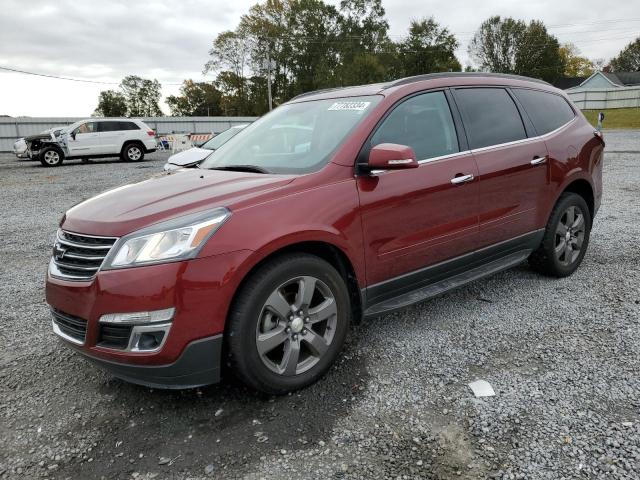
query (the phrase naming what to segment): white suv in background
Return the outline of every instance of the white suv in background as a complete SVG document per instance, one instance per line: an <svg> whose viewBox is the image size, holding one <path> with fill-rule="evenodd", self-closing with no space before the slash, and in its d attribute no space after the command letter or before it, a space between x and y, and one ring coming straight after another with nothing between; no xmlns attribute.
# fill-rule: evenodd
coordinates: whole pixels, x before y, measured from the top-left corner
<svg viewBox="0 0 640 480"><path fill-rule="evenodd" d="M65 159L79 159L86 160L91 158L120 157L126 161L143 161L145 153L155 152L157 146L155 132L140 120L124 118L109 118L107 119L89 119L79 121L62 130L58 135L37 135L25 138L27 145L27 153L30 158L38 158L45 167L59 166Z"/></svg>

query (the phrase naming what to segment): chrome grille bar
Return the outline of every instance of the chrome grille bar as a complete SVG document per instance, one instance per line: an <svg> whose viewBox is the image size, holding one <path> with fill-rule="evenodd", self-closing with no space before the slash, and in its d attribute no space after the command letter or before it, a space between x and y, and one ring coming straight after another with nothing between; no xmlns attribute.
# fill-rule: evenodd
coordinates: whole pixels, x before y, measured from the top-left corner
<svg viewBox="0 0 640 480"><path fill-rule="evenodd" d="M54 246L50 271L51 275L63 279L76 281L91 280L99 270L109 252L117 240L117 237L105 237L81 234L62 230L58 230Z"/></svg>

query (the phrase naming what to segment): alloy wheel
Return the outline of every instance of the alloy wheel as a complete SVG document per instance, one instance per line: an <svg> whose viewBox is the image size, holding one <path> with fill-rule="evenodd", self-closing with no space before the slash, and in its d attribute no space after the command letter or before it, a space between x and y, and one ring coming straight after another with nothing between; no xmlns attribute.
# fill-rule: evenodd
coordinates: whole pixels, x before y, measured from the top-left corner
<svg viewBox="0 0 640 480"><path fill-rule="evenodd" d="M570 206L565 211L560 218L556 229L555 238L555 254L558 261L563 265L568 266L577 260L581 251L585 236L585 218L584 214L578 206Z"/></svg>
<svg viewBox="0 0 640 480"><path fill-rule="evenodd" d="M131 160L136 161L140 159L141 155L141 150L137 147L133 146L135 147L130 147L127 152L128 158Z"/></svg>
<svg viewBox="0 0 640 480"><path fill-rule="evenodd" d="M59 163L60 157L59 153L53 150L48 150L50 151L45 152L44 157L45 162L50 165L55 165Z"/></svg>
<svg viewBox="0 0 640 480"><path fill-rule="evenodd" d="M256 347L263 364L276 374L287 376L297 375L314 367L328 350L335 335L337 319L337 309L335 296L324 282L312 276L303 276L293 278L282 284L271 293L261 311L256 328Z"/></svg>

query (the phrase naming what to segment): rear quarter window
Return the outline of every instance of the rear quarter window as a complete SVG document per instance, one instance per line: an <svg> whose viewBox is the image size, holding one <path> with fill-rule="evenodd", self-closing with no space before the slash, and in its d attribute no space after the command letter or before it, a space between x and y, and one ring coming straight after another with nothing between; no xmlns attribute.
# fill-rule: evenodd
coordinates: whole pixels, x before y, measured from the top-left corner
<svg viewBox="0 0 640 480"><path fill-rule="evenodd" d="M515 103L506 90L502 88L462 88L454 90L456 102L460 109L468 139L470 148L474 149L516 141L527 137L523 123Z"/></svg>
<svg viewBox="0 0 640 480"><path fill-rule="evenodd" d="M119 130L139 130L140 128L137 124L133 122L123 121L122 122L118 122L119 124Z"/></svg>
<svg viewBox="0 0 640 480"><path fill-rule="evenodd" d="M571 121L575 116L574 111L563 97L552 93L533 90L516 88L512 90L515 95L521 103L539 135L543 135L552 131Z"/></svg>

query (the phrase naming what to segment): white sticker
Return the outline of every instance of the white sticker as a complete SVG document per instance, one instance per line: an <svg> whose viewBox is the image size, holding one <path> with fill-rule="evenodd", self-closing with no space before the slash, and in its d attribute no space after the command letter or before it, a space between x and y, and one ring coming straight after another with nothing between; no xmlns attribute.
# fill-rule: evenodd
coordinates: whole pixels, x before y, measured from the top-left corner
<svg viewBox="0 0 640 480"><path fill-rule="evenodd" d="M341 102L335 102L327 109L331 111L333 110L336 111L363 111L369 106L371 102L361 102L339 101Z"/></svg>

